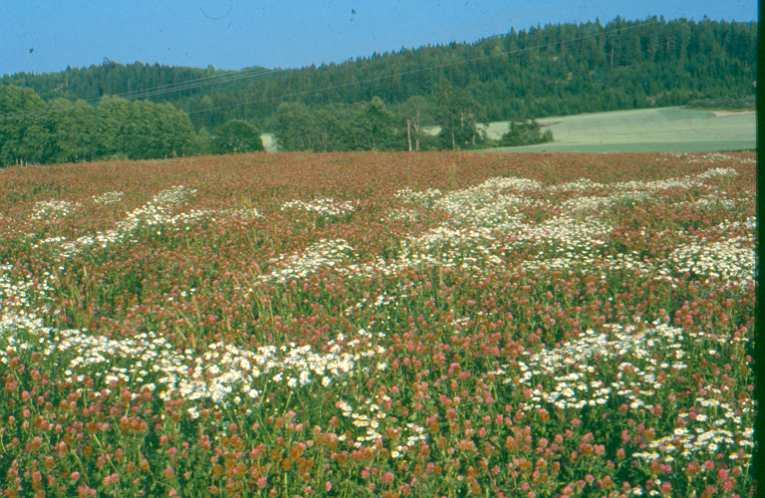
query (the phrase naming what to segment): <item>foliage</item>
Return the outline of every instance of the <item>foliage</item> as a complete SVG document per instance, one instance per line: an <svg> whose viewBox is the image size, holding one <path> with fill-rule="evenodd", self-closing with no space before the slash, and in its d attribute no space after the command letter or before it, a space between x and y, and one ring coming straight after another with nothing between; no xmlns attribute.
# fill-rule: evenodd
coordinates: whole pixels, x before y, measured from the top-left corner
<svg viewBox="0 0 765 498"><path fill-rule="evenodd" d="M5 117L0 125L0 164L91 160L121 154L131 158L163 157L228 150L233 146L208 145L204 133L195 135L188 125L207 130L212 142L222 136L218 129L234 119L260 124L263 130L276 133L281 150L317 151L451 149L480 147L485 138L476 126L479 121L519 120L590 112L715 102L738 107L740 102L751 102L755 77L756 23L654 18L631 22L618 17L604 25L600 21L535 27L473 42L409 49L333 64L269 72L257 67L239 72L139 64L122 65L108 60L101 65L46 74L22 73L0 77ZM439 125L442 129L436 144L423 133L423 126ZM11 90L13 84L34 89L45 99ZM176 113L169 107L155 107L161 103L170 103L187 114ZM95 103L95 114L87 105Z"/></svg>
<svg viewBox="0 0 765 498"><path fill-rule="evenodd" d="M46 104L33 90L9 86L0 86L0 165L13 164L21 161L40 162L52 151L51 134L41 119L39 114Z"/></svg>
<svg viewBox="0 0 765 498"><path fill-rule="evenodd" d="M400 116L403 122L402 127L402 132L407 134L407 149L418 151L428 146L423 143L428 141L429 143L431 136L424 132L423 127L429 124L436 124L437 105L430 99L421 95L417 95L408 98L406 101L395 106L394 113Z"/></svg>
<svg viewBox="0 0 765 498"><path fill-rule="evenodd" d="M279 148L286 150L319 150L319 136L320 130L319 123L315 121L315 117L303 103L286 102L279 105L276 111L273 121L273 130L277 139Z"/></svg>
<svg viewBox="0 0 765 498"><path fill-rule="evenodd" d="M191 141L192 127L187 114L168 103L158 104L145 101L131 102L126 122L122 123L121 133L124 146L124 152L132 159L143 159L169 157L181 155L186 151Z"/></svg>
<svg viewBox="0 0 765 498"><path fill-rule="evenodd" d="M527 147L519 146L502 149L509 151L588 152L696 152L755 149L755 114L750 112L716 115L709 111L691 109L679 107L619 111L548 118L544 122L543 129L550 129L555 137L555 142ZM488 138L499 140L507 130L508 122L491 123L487 131Z"/></svg>
<svg viewBox="0 0 765 498"><path fill-rule="evenodd" d="M132 63L124 65L108 61L100 65L48 74L23 73L1 77L0 82L33 88L45 99L60 97L93 101L111 93L172 102L191 113L195 126L211 130L232 119L244 119L260 123L272 116L281 101L296 99L312 107L367 102L375 95L394 108L414 96L434 97L439 81L446 80L455 87L465 89L486 111L484 119L492 121L657 106L680 105L699 98L734 98L751 96L754 92L757 23L751 22L651 18L631 21L619 17L605 24L596 22L552 24L519 30L473 42L426 46L354 59L343 63L268 72L258 67L238 72Z"/></svg>
<svg viewBox="0 0 765 498"><path fill-rule="evenodd" d="M436 119L441 128L439 135L442 148L447 149L470 148L482 143L486 138L479 131L477 127L478 104L464 88L455 88L445 80L440 83L435 97L437 104Z"/></svg>
<svg viewBox="0 0 765 498"><path fill-rule="evenodd" d="M753 360L748 346L755 337L755 154L529 155L438 152L426 154L360 153L230 155L154 162L0 169L0 494L7 496L424 497L507 496L757 496L749 469L753 451Z"/></svg>
<svg viewBox="0 0 765 498"><path fill-rule="evenodd" d="M748 97L732 98L695 99L688 102L687 107L691 108L706 109L719 109L742 110L753 110L756 104L755 101L754 96L746 96Z"/></svg>
<svg viewBox="0 0 765 498"><path fill-rule="evenodd" d="M282 103L278 108L273 120L273 130L276 136L278 146L281 150L310 151L393 150L403 150L406 145L405 133L400 119L387 108L380 98L374 96L368 103L348 105L337 104L311 108L304 104L292 102Z"/></svg>
<svg viewBox="0 0 765 498"><path fill-rule="evenodd" d="M205 127L200 129L200 130L193 132L189 146L190 154L197 155L204 155L213 153L212 137Z"/></svg>
<svg viewBox="0 0 765 498"><path fill-rule="evenodd" d="M403 145L400 122L396 116L386 108L385 104L379 97L375 96L371 100L366 106L364 112L360 117L363 124L364 132L363 137L366 137L366 144L362 146L363 150L378 150L401 149Z"/></svg>
<svg viewBox="0 0 765 498"><path fill-rule="evenodd" d="M102 98L95 107L82 100L72 101L60 98L44 103L32 90L11 86L0 86L0 108L3 112L0 122L0 165L27 163L76 162L121 156L133 159L166 158L192 153L193 129L187 114L171 104L142 101L132 101L110 96Z"/></svg>
<svg viewBox="0 0 765 498"><path fill-rule="evenodd" d="M213 150L217 153L232 153L258 151L263 151L263 146L260 135L260 131L254 124L241 120L231 120L217 129L212 139L212 144Z"/></svg>
<svg viewBox="0 0 765 498"><path fill-rule="evenodd" d="M534 120L517 122L512 120L509 124L509 130L500 138L499 145L504 146L511 146L530 145L549 142L553 141L553 135L552 131L548 129L543 132L538 122Z"/></svg>

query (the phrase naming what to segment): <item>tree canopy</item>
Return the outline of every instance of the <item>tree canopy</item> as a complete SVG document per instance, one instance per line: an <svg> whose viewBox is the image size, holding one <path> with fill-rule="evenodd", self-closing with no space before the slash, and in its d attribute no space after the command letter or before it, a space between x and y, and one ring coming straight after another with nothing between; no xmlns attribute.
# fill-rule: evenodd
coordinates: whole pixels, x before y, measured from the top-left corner
<svg viewBox="0 0 765 498"><path fill-rule="evenodd" d="M104 97L95 107L82 100L71 101L58 98L46 103L32 90L3 84L0 88L0 164L69 162L86 161L117 156L132 159L160 158L177 156L190 152L194 132L187 114L171 104L142 101L130 101L117 97Z"/></svg>
<svg viewBox="0 0 765 498"><path fill-rule="evenodd" d="M545 116L706 102L748 102L754 93L757 23L653 18L633 22L618 18L604 25L598 21L533 27L468 43L428 46L354 59L343 63L273 71L255 67L235 72L134 63L125 65L107 60L100 65L45 74L22 73L0 77L0 165L19 161L40 162L82 161L107 157L152 158L189 154L259 150L263 144L254 136L259 129L275 133L280 150L332 151L339 150L419 150L433 147L466 148L480 146L484 140L477 122L508 120L517 122L506 141L538 139L526 120ZM442 128L438 137L430 137L424 129L436 125Z"/></svg>
<svg viewBox="0 0 765 498"><path fill-rule="evenodd" d="M543 131L540 126L534 119L527 121L522 121L518 122L514 121L510 121L508 131L501 137L499 144L503 146L514 146L538 144L552 141L554 137L550 129Z"/></svg>
<svg viewBox="0 0 765 498"><path fill-rule="evenodd" d="M228 122L218 128L212 139L213 150L217 153L232 153L259 151L263 151L263 146L260 135L260 130L253 124L243 120L234 119Z"/></svg>
<svg viewBox="0 0 765 498"><path fill-rule="evenodd" d="M212 129L234 118L266 124L282 101L299 101L311 107L368 102L376 95L393 108L415 96L434 97L439 83L444 80L465 91L486 110L485 120L538 117L652 106L684 104L693 99L752 96L755 76L756 22L748 22L651 18L633 21L617 18L603 25L599 21L538 26L472 42L425 46L329 64L268 72L264 67L227 71L135 63L124 65L109 61L87 68L44 74L21 73L0 78L0 83L33 88L45 100L60 97L94 102L104 95L122 94L126 97L170 102L189 113L195 126Z"/></svg>

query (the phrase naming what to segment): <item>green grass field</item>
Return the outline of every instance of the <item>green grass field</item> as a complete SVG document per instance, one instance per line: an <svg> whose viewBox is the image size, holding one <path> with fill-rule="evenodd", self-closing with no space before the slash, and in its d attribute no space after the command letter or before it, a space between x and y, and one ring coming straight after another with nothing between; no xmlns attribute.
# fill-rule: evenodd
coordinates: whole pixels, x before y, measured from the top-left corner
<svg viewBox="0 0 765 498"><path fill-rule="evenodd" d="M553 131L555 142L540 145L491 149L496 151L541 152L695 152L749 149L755 148L755 111L729 112L690 109L679 107L618 111L545 118L537 121ZM508 122L493 122L486 127L489 138L498 139L507 130Z"/></svg>
<svg viewBox="0 0 765 498"><path fill-rule="evenodd" d="M529 146L491 148L490 151L536 152L700 152L755 149L756 145L755 134L755 111L720 111L691 109L680 107L661 108L606 112L543 118L538 120L541 125L552 130L555 140L551 143ZM498 140L508 130L508 121L500 121L483 126L489 139ZM265 149L270 152L276 152L277 148L274 135L270 132L261 135ZM426 134L437 135L441 128L435 126L425 128Z"/></svg>

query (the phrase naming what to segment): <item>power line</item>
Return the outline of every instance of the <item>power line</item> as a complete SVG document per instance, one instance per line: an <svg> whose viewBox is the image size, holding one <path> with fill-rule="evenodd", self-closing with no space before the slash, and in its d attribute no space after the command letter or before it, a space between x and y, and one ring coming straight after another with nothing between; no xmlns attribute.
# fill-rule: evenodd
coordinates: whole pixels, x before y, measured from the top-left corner
<svg viewBox="0 0 765 498"><path fill-rule="evenodd" d="M224 84L232 81L249 78L255 78L277 72L285 72L293 69L248 68L237 71L226 71L221 74L189 79L181 82L177 82L160 85L154 87L131 91L112 93L107 95L128 98L139 98L145 96L157 96L200 87L205 83L216 84ZM98 102L100 98L81 99L89 103Z"/></svg>
<svg viewBox="0 0 765 498"><path fill-rule="evenodd" d="M626 31L659 23L658 19L622 28L615 30L577 38L569 40L536 45L508 51L504 50L498 53L475 57L437 65L395 73L383 76L331 86L316 90L300 91L281 95L271 99L253 99L233 105L219 106L202 110L187 112L191 115L259 103L283 100L290 97L317 94L336 89L362 85L381 81L392 78L446 68L505 55L511 55L558 45L569 45L581 41L597 38L603 34L606 38L614 34L620 34Z"/></svg>
<svg viewBox="0 0 765 498"><path fill-rule="evenodd" d="M202 87L206 85L212 85L223 84L242 79L251 78L256 78L268 74L277 70L272 70L265 68L252 68L234 72L227 72L223 74L215 75L163 85L151 88L119 93L107 94L113 96L128 98L140 98L164 95ZM89 99L96 102L100 99Z"/></svg>
<svg viewBox="0 0 765 498"><path fill-rule="evenodd" d="M390 74L374 78L325 87L320 89L300 91L285 94L272 98L257 98L231 105L224 105L196 111L187 111L188 116L259 103L275 102L298 96L318 94L337 89L369 84L397 77L421 73L456 66L503 56L513 55L554 46L562 46L597 38L601 36L608 38L632 30L658 24L660 20L654 19L645 22L610 30L606 30L587 36L572 39L534 45L512 50L501 50L495 53ZM108 96L158 96L185 90L199 88L206 83L213 84L222 84L245 79L253 79L296 70L292 69L265 69L259 73L251 74L241 72L216 76L211 76L174 84L163 85L150 89L119 94L111 94ZM47 109L28 112L15 113L0 117L0 121L43 115L51 111L53 107L49 105ZM84 102L97 103L99 99L91 99Z"/></svg>
<svg viewBox="0 0 765 498"><path fill-rule="evenodd" d="M222 74L193 79L175 83L168 84L146 89L116 93L111 93L105 96L121 97L128 99L134 99L165 95L182 91L195 89L208 85L213 85L224 84L235 81L245 79L253 79L284 70L273 70L265 68L253 68L244 70L237 72L229 72ZM90 104L96 104L103 96L98 98L84 99L78 99ZM39 112L45 112L51 108L49 105L49 108Z"/></svg>
<svg viewBox="0 0 765 498"><path fill-rule="evenodd" d="M209 85L220 85L246 79L255 79L273 74L300 69L283 69L251 68L234 72L228 71L223 74L214 75L197 78L175 83L171 83L150 88L125 92L111 93L98 98L84 99L78 99L90 104L95 104L99 102L101 98L107 96L120 97L128 99L135 99L165 95L187 90L191 90L203 87ZM34 112L44 113L53 108L50 106L46 109ZM17 115L23 115L26 113L15 113L9 117L13 117Z"/></svg>
<svg viewBox="0 0 765 498"><path fill-rule="evenodd" d="M212 80L221 79L221 84L248 78L255 79L264 76L291 71L299 71L299 68L279 69L257 68L253 68L249 70L244 70L234 73L189 80L182 82L164 85L152 88L140 90L133 92L117 93L108 95L123 96L130 94L153 96L157 96L185 90L184 86L191 85L191 89L200 87L208 80ZM498 54L493 54L460 61L456 63L465 63L487 58L510 54L527 50L538 48L542 48L553 45L568 43L594 38L602 34L608 36L613 33L633 29L658 23L658 20L651 20L631 26L620 28L610 32L605 31L605 26L603 32L595 35L571 40L567 42L557 42L549 44L544 44L511 51L502 51ZM257 74L251 75L244 72L260 70ZM502 37L504 35L496 35L483 40ZM211 84L218 84L218 81L211 81ZM437 68L440 66L435 66L431 68Z"/></svg>

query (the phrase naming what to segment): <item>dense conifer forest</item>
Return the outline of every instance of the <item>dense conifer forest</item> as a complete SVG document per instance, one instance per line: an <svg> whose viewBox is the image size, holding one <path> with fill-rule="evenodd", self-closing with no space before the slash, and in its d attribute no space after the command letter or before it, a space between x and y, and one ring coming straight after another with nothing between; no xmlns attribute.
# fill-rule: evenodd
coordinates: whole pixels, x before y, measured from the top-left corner
<svg viewBox="0 0 765 498"><path fill-rule="evenodd" d="M469 43L453 43L368 56L341 63L282 70L256 67L235 71L166 66L140 63L122 64L108 60L99 65L43 74L21 73L0 77L0 163L80 161L111 157L139 158L256 150L263 147L253 136L261 131L274 132L282 150L338 150L456 148L484 147L487 142L475 126L478 122L503 120L522 121L546 116L707 102L749 102L754 92L756 41L756 22L665 20L659 17L634 22L618 18L604 25L597 21L581 24L563 24L529 28ZM426 136L423 126L441 125L440 137ZM222 126L236 119L237 125Z"/></svg>

